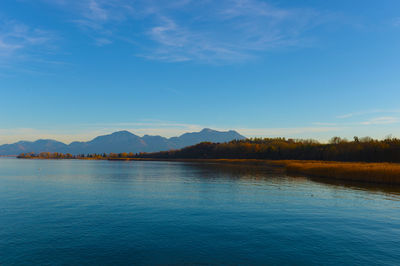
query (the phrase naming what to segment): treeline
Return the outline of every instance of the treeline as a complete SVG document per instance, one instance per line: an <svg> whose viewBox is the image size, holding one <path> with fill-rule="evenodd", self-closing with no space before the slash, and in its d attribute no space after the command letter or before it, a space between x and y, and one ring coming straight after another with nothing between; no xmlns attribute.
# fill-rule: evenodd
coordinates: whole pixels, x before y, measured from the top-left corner
<svg viewBox="0 0 400 266"><path fill-rule="evenodd" d="M23 158L27 159L31 158L44 159L80 159L87 158L90 156L96 156L94 155L89 155L89 154L85 156L84 154L78 155L73 155L69 153L65 154L56 152L52 153L48 152L42 152L40 153L22 153L16 157L19 158Z"/></svg>
<svg viewBox="0 0 400 266"><path fill-rule="evenodd" d="M369 137L361 138L356 137L351 141L337 137L333 137L328 144L322 144L314 140L302 140L279 138L257 138L242 140L237 140L226 143L215 143L205 142L178 150L154 153L142 153L136 156L142 158L183 159L258 159L281 160L310 160L359 162L400 162L400 139L392 138L387 138L384 140L375 140Z"/></svg>
<svg viewBox="0 0 400 266"><path fill-rule="evenodd" d="M54 152L55 153L46 152L42 152L40 153L23 153L17 156L17 158L30 159L92 159L103 160L117 158L133 158L138 155L137 154L129 153L118 153L120 154L115 153L105 154L107 153L99 154L86 154L73 155L69 153L66 154Z"/></svg>
<svg viewBox="0 0 400 266"><path fill-rule="evenodd" d="M317 160L326 161L365 162L400 162L400 139L394 138L387 138L384 140L375 140L369 137L361 138L356 137L351 141L337 137L333 137L328 144L322 144L314 140L303 140L279 138L256 138L241 140L236 140L226 143L217 143L205 142L178 150L174 150L154 153L121 153L76 155L68 154L43 152L38 154L30 153L25 153L18 156L18 158L61 159L97 159L101 160L145 158L162 159L257 159L280 160Z"/></svg>

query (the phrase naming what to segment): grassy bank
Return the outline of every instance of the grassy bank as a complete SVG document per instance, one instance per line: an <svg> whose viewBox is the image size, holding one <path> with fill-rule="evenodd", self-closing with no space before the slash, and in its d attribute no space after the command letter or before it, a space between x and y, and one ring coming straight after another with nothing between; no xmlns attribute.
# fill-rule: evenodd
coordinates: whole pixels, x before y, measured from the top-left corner
<svg viewBox="0 0 400 266"><path fill-rule="evenodd" d="M286 169L287 173L298 174L314 177L318 177L330 179L354 181L371 183L392 184L400 185L400 164L396 163L375 163L353 162L316 161L306 160L275 160L253 159L183 159L161 158L145 158L103 157L73 157L70 159L99 160L126 161L169 161L190 162L217 163L241 165L246 165L274 167L278 167ZM70 157L58 157L54 156L44 157L30 157L25 156L18 158L31 159L67 159Z"/></svg>
<svg viewBox="0 0 400 266"><path fill-rule="evenodd" d="M355 181L374 183L391 184L400 184L400 164L390 163L370 163L354 162L356 163L338 162L312 161L277 161L274 163L286 167L288 173L303 174L303 175L328 178Z"/></svg>
<svg viewBox="0 0 400 266"><path fill-rule="evenodd" d="M133 159L111 159L114 160L127 160L150 161L172 161L195 162L220 163L261 165L277 167L284 167L288 173L299 174L310 176L344 180L363 182L389 184L400 184L400 164L394 163L382 163L344 162L316 161L281 160L276 161L272 160L244 159L162 159L140 158Z"/></svg>

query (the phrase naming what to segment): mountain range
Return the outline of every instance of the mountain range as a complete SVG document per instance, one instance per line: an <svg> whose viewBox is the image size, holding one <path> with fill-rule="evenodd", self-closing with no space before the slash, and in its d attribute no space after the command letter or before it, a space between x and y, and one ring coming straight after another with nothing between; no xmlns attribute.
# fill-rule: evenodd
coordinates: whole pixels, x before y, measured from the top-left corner
<svg viewBox="0 0 400 266"><path fill-rule="evenodd" d="M237 139L244 139L246 138L234 130L226 131L218 131L206 128L198 132L186 133L177 137L166 138L161 136L155 136L145 135L142 137L136 135L128 131L120 131L107 135L99 136L87 142L72 142L69 145L55 140L46 139L42 139L35 141L21 141L11 144L5 144L0 146L0 155L17 155L23 153L55 152L77 154L100 153L114 153L131 152L135 153L142 152L154 152L175 149L179 149L188 146L197 144L206 141L219 143L226 142Z"/></svg>

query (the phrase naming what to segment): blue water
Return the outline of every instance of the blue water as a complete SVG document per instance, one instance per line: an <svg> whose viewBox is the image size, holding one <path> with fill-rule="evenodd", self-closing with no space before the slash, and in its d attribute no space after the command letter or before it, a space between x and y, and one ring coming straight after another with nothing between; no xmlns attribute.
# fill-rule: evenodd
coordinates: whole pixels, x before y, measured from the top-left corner
<svg viewBox="0 0 400 266"><path fill-rule="evenodd" d="M322 182L303 177L290 177L282 173L258 167L245 167L173 162L122 162L67 160L22 160L1 158L0 163L0 264L67 265L192 264L236 265L240 264L327 265L347 264L366 265L400 265L400 194L397 188L370 187L354 184L337 184Z"/></svg>

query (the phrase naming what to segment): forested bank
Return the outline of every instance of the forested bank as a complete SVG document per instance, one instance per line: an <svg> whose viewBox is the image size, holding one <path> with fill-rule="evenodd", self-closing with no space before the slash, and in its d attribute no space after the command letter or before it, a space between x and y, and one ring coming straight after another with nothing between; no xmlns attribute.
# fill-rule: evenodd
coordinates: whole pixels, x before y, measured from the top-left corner
<svg viewBox="0 0 400 266"><path fill-rule="evenodd" d="M184 159L255 159L278 160L315 160L324 161L363 162L400 162L400 139L392 138L388 138L384 140L375 140L367 137L358 139L356 136L351 142L337 137L333 137L330 142L326 144L322 144L314 140L300 140L280 138L259 138L233 141L226 143L215 143L205 142L178 150L169 151L154 153L143 153L135 155L134 157L145 158Z"/></svg>
<svg viewBox="0 0 400 266"><path fill-rule="evenodd" d="M192 146L177 150L164 151L153 153L136 153L82 154L78 155L43 152L38 154L30 153L25 153L18 156L20 158L61 159L112 159L135 158L174 159L254 159L277 160L308 160L331 161L356 162L400 162L400 139L394 138L388 138L384 140L375 140L367 137L358 139L356 136L351 142L337 137L333 137L329 143L325 144L320 143L314 140L300 140L280 138L257 138L241 140L236 140L225 143L217 143L205 142Z"/></svg>

